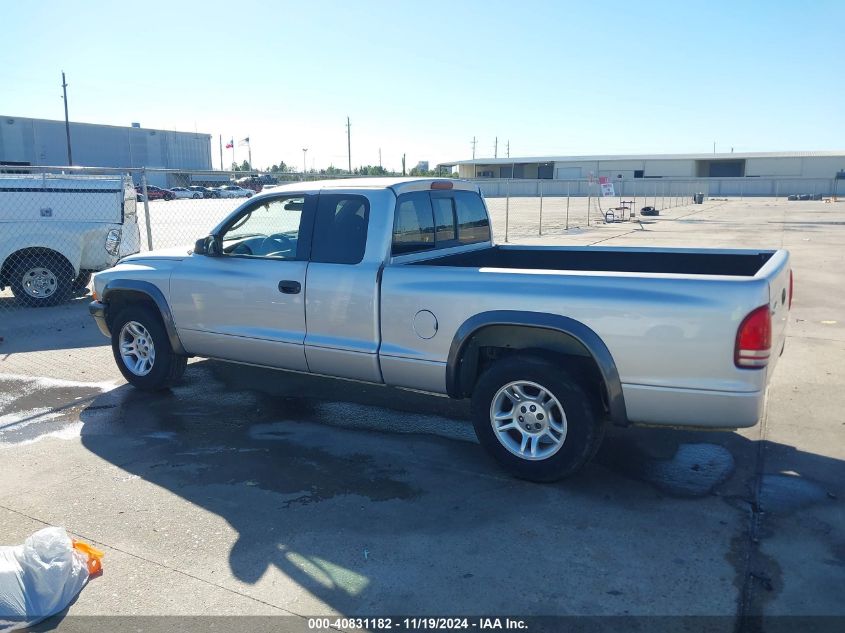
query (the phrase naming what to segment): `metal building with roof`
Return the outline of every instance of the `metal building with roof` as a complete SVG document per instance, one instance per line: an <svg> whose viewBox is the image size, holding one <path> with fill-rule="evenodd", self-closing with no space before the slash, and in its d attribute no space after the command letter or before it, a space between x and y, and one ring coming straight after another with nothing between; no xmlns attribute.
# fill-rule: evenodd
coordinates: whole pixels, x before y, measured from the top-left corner
<svg viewBox="0 0 845 633"><path fill-rule="evenodd" d="M624 179L653 178L745 178L755 177L773 178L835 178L837 173L845 170L845 151L797 151L781 152L620 155L522 157L504 158L481 158L444 163L445 168L457 166L460 178L498 178L574 180L605 176Z"/></svg>
<svg viewBox="0 0 845 633"><path fill-rule="evenodd" d="M78 166L127 168L140 167L184 170L186 176L158 174L150 178L151 183L166 186L190 182L189 171L211 170L211 135L202 133L143 128L138 125L120 126L69 122L73 163ZM61 166L68 164L66 131L64 121L0 115L0 167ZM172 178L174 182L163 182Z"/></svg>

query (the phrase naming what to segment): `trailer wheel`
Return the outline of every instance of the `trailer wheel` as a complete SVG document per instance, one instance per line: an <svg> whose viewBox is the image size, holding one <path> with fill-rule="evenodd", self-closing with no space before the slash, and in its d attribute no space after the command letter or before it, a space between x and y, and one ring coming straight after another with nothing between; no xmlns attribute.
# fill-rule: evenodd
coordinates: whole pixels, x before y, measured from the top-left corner
<svg viewBox="0 0 845 633"><path fill-rule="evenodd" d="M480 443L502 467L516 477L537 482L551 482L577 473L595 453L603 438L604 423L599 412L598 401L578 381L552 362L535 356L518 355L502 359L490 366L478 380L472 396L472 418L475 431Z"/></svg>
<svg viewBox="0 0 845 633"><path fill-rule="evenodd" d="M56 305L67 300L71 294L74 277L74 269L68 260L58 253L48 252L28 253L19 256L19 261L13 265L9 282L13 293L20 304L33 307L43 307Z"/></svg>

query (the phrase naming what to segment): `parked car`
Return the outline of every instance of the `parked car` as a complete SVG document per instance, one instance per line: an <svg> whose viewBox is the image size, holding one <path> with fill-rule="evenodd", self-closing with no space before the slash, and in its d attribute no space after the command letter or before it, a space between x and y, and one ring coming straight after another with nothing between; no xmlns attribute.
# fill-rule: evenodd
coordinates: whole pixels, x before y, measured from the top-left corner
<svg viewBox="0 0 845 633"><path fill-rule="evenodd" d="M157 200L161 199L166 201L173 200L176 196L172 191L151 185L147 185L147 191L149 200ZM144 201L143 189L142 185L136 185L135 188L138 201Z"/></svg>
<svg viewBox="0 0 845 633"><path fill-rule="evenodd" d="M219 192L211 188L202 186L192 186L188 188L192 191L199 193L201 198L219 198Z"/></svg>
<svg viewBox="0 0 845 633"><path fill-rule="evenodd" d="M652 206L645 206L640 209L640 214L644 216L659 216L659 210Z"/></svg>
<svg viewBox="0 0 845 633"><path fill-rule="evenodd" d="M480 442L511 474L544 482L574 474L598 451L607 423L722 428L753 427L763 412L767 384L783 347L793 284L787 250L523 246L493 244L486 206L476 184L467 181L434 179L375 179L291 184L246 201L192 248L139 254L94 277L97 300L89 307L101 331L111 338L114 359L127 381L141 390L164 389L178 380L192 355L402 387L472 399L472 422Z"/></svg>
<svg viewBox="0 0 845 633"><path fill-rule="evenodd" d="M224 185L216 189L219 198L242 198L240 197L248 198L254 195L254 191L235 185Z"/></svg>
<svg viewBox="0 0 845 633"><path fill-rule="evenodd" d="M55 305L69 298L72 292L87 287L92 273L113 266L121 257L139 252L140 238L136 212L136 196L131 180L120 176L63 176L48 174L10 175L0 174L0 291L9 285L18 303L36 307Z"/></svg>
<svg viewBox="0 0 845 633"><path fill-rule="evenodd" d="M797 194L790 194L787 199L790 201L798 201L799 199L799 195Z"/></svg>
<svg viewBox="0 0 845 633"><path fill-rule="evenodd" d="M203 197L201 193L191 190L193 189L182 187L173 187L169 189L174 195L178 199L199 199Z"/></svg>

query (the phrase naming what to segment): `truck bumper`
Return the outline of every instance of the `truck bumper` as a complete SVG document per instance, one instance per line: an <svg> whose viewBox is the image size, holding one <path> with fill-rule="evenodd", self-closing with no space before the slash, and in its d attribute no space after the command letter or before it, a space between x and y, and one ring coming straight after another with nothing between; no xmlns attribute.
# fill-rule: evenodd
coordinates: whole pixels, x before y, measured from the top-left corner
<svg viewBox="0 0 845 633"><path fill-rule="evenodd" d="M757 423L762 415L766 391L732 392L686 389L640 385L623 384L623 390L629 420L633 423L651 424L678 427L690 427L720 429L731 429L751 427Z"/></svg>
<svg viewBox="0 0 845 633"><path fill-rule="evenodd" d="M111 336L106 319L105 312L106 304L96 300L89 303L89 311L98 327L105 337L111 338Z"/></svg>

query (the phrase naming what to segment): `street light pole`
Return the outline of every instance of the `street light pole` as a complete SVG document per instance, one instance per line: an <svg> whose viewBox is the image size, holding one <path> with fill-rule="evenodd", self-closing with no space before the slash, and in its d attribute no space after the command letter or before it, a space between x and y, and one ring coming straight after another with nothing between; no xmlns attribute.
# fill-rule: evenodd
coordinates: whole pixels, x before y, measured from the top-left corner
<svg viewBox="0 0 845 633"><path fill-rule="evenodd" d="M303 174L302 178L304 182L306 175L306 154L308 150L308 148L302 148L303 156Z"/></svg>
<svg viewBox="0 0 845 633"><path fill-rule="evenodd" d="M70 134L68 113L67 92L67 85L64 71L62 71L62 81L65 121L68 165L73 166Z"/></svg>

